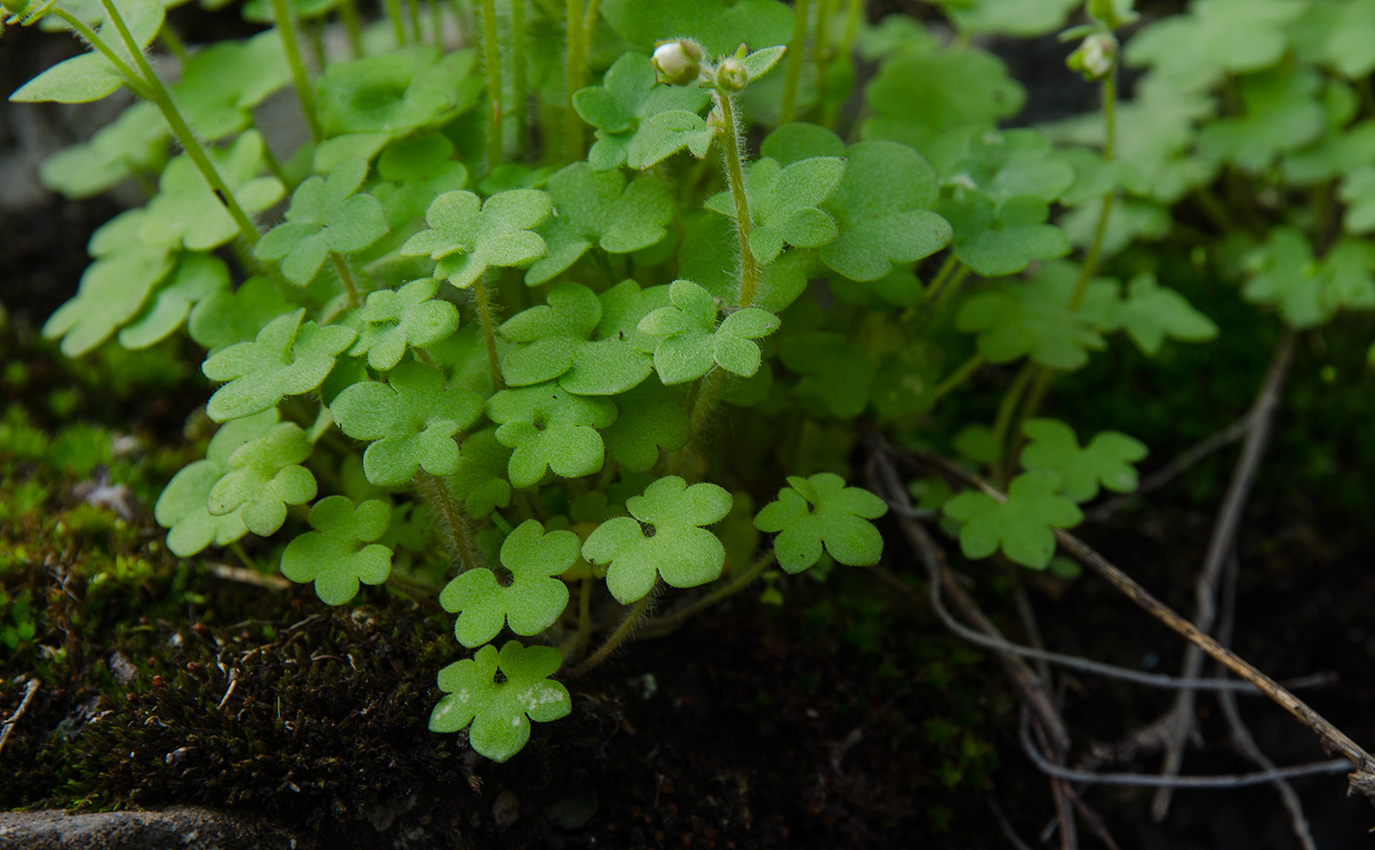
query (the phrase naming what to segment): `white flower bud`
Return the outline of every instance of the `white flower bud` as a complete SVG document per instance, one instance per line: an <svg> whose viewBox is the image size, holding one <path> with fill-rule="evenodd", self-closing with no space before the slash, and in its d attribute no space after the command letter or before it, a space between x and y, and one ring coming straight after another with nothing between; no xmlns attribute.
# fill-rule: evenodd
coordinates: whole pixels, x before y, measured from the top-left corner
<svg viewBox="0 0 1375 850"><path fill-rule="evenodd" d="M697 80L701 70L702 50L694 41L679 39L661 43L656 48L652 57L652 63L658 73L659 81L678 86L687 85Z"/></svg>
<svg viewBox="0 0 1375 850"><path fill-rule="evenodd" d="M1112 72L1116 64L1118 49L1117 40L1109 32L1095 32L1086 37L1080 47L1074 51L1066 61L1069 68L1082 74L1086 79L1093 80L1101 79Z"/></svg>

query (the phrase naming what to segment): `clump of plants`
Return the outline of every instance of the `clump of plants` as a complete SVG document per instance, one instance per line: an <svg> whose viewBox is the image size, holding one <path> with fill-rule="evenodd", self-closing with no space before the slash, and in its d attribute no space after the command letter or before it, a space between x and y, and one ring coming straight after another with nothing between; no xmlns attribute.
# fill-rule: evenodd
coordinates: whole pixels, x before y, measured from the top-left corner
<svg viewBox="0 0 1375 850"><path fill-rule="evenodd" d="M79 198L134 178L149 197L96 232L79 292L42 329L74 358L111 343L138 350L183 333L203 349L214 435L204 456L174 475L155 506L172 552L186 558L219 546L313 587L327 605L348 605L365 583L438 598L466 651L438 671L432 731L463 731L479 754L505 761L526 745L532 726L570 713L570 683L646 627L666 628L762 580L764 601L781 602L787 576L878 564L885 548L876 522L896 503L905 518L937 518L967 558L1074 576L1056 541L1104 491L1131 493L1147 446L1116 429L1090 435L1042 411L1051 387L1115 345L1149 356L1216 337L1218 327L1160 274L1161 243L1240 281L1242 297L1282 323L1284 339L1375 303L1368 88L1375 52L1343 37L1343 22L1361 3L1216 0L1142 27L1128 0L940 3L960 36L950 41L902 16L870 23L859 0L577 1L386 5L386 19L364 27L354 1L247 3L244 15L272 25L256 37L187 50L156 0L5 0L9 23L69 29L90 49L29 81L11 99L84 103L127 89L138 98L115 123L51 160L43 175L53 188ZM1021 109L1025 93L998 58L968 42L974 34L1038 35L1063 29L1072 68L1098 88L1102 111L1044 128L998 129ZM877 445L956 455L966 478L910 475L912 488L878 495L858 485L856 459ZM255 108L283 90L293 96L308 140L288 150ZM159 40L178 58L178 73L160 77L146 56ZM1118 102L1121 62L1143 68L1129 100ZM874 77L856 90L856 61L872 65ZM339 21L343 45L323 37Z"/></svg>

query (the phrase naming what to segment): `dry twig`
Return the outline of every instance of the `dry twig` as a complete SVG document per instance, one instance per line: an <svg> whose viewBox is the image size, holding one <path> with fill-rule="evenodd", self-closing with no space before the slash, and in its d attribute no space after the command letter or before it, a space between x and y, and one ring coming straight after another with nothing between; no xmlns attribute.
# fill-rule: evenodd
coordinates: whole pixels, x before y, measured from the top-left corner
<svg viewBox="0 0 1375 850"><path fill-rule="evenodd" d="M0 751L2 751L13 729L26 710L40 686L39 681L35 678L30 678L26 686L25 693L19 706L5 721L0 731Z"/></svg>

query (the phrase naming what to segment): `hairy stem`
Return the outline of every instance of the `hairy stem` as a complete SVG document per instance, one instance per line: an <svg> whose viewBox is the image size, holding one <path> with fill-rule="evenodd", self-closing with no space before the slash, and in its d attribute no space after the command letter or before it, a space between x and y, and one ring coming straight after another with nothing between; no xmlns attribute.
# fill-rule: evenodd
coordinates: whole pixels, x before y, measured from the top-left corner
<svg viewBox="0 0 1375 850"><path fill-rule="evenodd" d="M739 592L751 584L775 562L775 553L771 550L747 570L741 573L728 583L679 611L657 618L652 618L644 623L646 631L655 637L666 634L677 628L688 619Z"/></svg>
<svg viewBox="0 0 1375 850"><path fill-rule="evenodd" d="M1068 305L1071 312L1078 310L1097 267L1116 196L1115 188L1104 195L1094 236L1085 257L1076 287ZM1116 87L1115 70L1103 78L1101 87L1105 128L1105 137L1103 156L1105 163L1110 163L1115 159L1116 136Z"/></svg>
<svg viewBox="0 0 1375 850"><path fill-rule="evenodd" d="M313 141L318 144L324 137L320 123L312 85L301 57L296 35L295 22L286 0L270 0L275 24L281 38L300 106L310 130Z"/></svg>
<svg viewBox="0 0 1375 850"><path fill-rule="evenodd" d="M794 23L792 37L788 46L784 85L780 107L779 124L785 124L794 120L796 108L796 96L804 56L810 0L794 0Z"/></svg>
<svg viewBox="0 0 1375 850"><path fill-rule="evenodd" d="M158 36L170 53L180 62L185 63L188 57L186 45L169 22L164 21Z"/></svg>
<svg viewBox="0 0 1375 850"><path fill-rule="evenodd" d="M735 218L741 253L739 306L743 308L750 307L756 296L760 280L760 268L750 246L752 221L743 180L741 149L741 129L738 122L731 93L715 90L713 96L724 120L722 135L728 181L736 212Z"/></svg>
<svg viewBox="0 0 1375 850"><path fill-rule="evenodd" d="M582 123L573 106L573 96L584 84L587 60L587 32L583 0L566 0L567 51L567 83L565 119L565 157L568 161L575 162L583 158L583 128Z"/></svg>
<svg viewBox="0 0 1375 850"><path fill-rule="evenodd" d="M109 19L113 23L138 67L150 98L159 109L185 151L236 223L244 239L250 246L256 244L260 236L256 228L209 159L204 149L176 107L170 95L147 61L120 14L111 0L100 0Z"/></svg>
<svg viewBox="0 0 1375 850"><path fill-rule="evenodd" d="M83 21L59 7L53 7L52 13L69 25L93 48L102 54L116 69L124 79L126 85L138 95L150 100L154 99L141 75L133 69L89 26Z"/></svg>
<svg viewBox="0 0 1375 850"><path fill-rule="evenodd" d="M360 301L358 292L350 271L344 258L336 252L330 251L329 257L346 291L348 302L350 308L358 308Z"/></svg>
<svg viewBox="0 0 1375 850"><path fill-rule="evenodd" d="M593 580L589 578L579 580L578 605L578 622L577 629L573 635L559 647L564 657L565 661L574 659L581 655L590 636L591 630L590 599Z"/></svg>
<svg viewBox="0 0 1375 850"><path fill-rule="evenodd" d="M646 613L657 588L657 585L636 602L631 608L617 628L591 656L568 672L567 678L578 678L597 666L621 645L629 637Z"/></svg>
<svg viewBox="0 0 1375 850"><path fill-rule="evenodd" d="M481 0L483 58L487 79L488 118L487 156L489 172L501 163L503 151L502 130L501 124L502 116L501 98L502 90L497 22L496 17L495 0Z"/></svg>
<svg viewBox="0 0 1375 850"><path fill-rule="evenodd" d="M598 20L601 0L588 0L584 16L584 36L588 44L592 44L593 34Z"/></svg>
<svg viewBox="0 0 1375 850"><path fill-rule="evenodd" d="M512 109L514 118L517 150L523 153L528 145L528 92L526 59L527 39L525 13L525 0L511 0L511 34L512 46L511 55L513 78L513 88Z"/></svg>
<svg viewBox="0 0 1375 850"><path fill-rule="evenodd" d="M503 385L496 345L493 317L487 291L487 281L480 277L473 285L474 298L483 328L491 378L494 392L502 389Z"/></svg>
<svg viewBox="0 0 1375 850"><path fill-rule="evenodd" d="M453 497L443 480L421 469L417 473L417 483L422 496L430 507L454 556L462 562L462 569L467 570L480 566L481 562L470 540L468 519L462 507Z"/></svg>

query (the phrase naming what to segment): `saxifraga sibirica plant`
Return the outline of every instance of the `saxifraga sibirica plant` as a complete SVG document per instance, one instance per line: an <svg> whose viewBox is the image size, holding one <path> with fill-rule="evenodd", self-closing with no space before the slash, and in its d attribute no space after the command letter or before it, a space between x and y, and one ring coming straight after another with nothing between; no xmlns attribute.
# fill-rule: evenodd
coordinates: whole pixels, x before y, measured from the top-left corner
<svg viewBox="0 0 1375 850"><path fill-rule="evenodd" d="M272 27L251 38L188 50L167 24L160 0L4 0L7 23L68 29L90 49L29 81L11 99L86 103L128 88L138 99L110 126L44 165L47 184L74 197L98 194L132 177L149 197L96 231L79 291L42 329L74 358L108 342L144 349L184 330L206 353L201 371L217 386L205 409L219 426L204 455L169 482L154 511L179 557L222 546L254 564L241 539L281 535L279 570L330 605L347 605L367 583L438 598L466 654L440 671L431 730L467 733L476 752L503 761L525 746L531 725L570 713L569 680L597 665L650 621L679 621L767 577L766 601L780 602L780 575L878 563L886 501L847 482L860 424L899 444L950 446L1008 490L1007 501L920 481L913 490L972 559L1000 556L1035 570L1053 565L1056 529L1074 526L1099 490L1132 491L1145 445L1116 431L1081 440L1070 425L1037 415L1052 379L1079 369L1119 331L1149 357L1167 340L1208 341L1217 327L1141 264L1127 282L1099 275L1101 262L1168 226L1168 206L1212 177L1167 130L1203 84L1256 66L1144 30L1137 61L1151 67L1124 119L1138 136L1118 139L1116 31L1133 16L1125 3L1090 2L1070 65L1102 88L1103 116L1046 132L996 129L1024 98L997 58L962 41L945 45L905 18L870 26L858 0L740 0L430 3L388 1L385 20L364 28L354 1L251 0L243 14ZM1338 243L1317 260L1302 230L1279 228L1255 251L1245 295L1302 328L1373 301L1370 252ZM308 141L292 151L258 122L257 106L283 89L293 90ZM1243 144L1217 123L1212 153L1245 169L1317 138ZM1027 2L1019 13L949 10L958 26L979 32L981 15L1063 16L1075 2ZM852 102L856 54L878 66L860 105ZM1273 270L1288 263L1327 283L1300 291ZM158 39L175 58L165 81L146 57ZM1262 101L1290 83L1257 80L1239 94ZM321 38L337 17L344 40ZM1191 83L1171 69L1199 65Z"/></svg>

